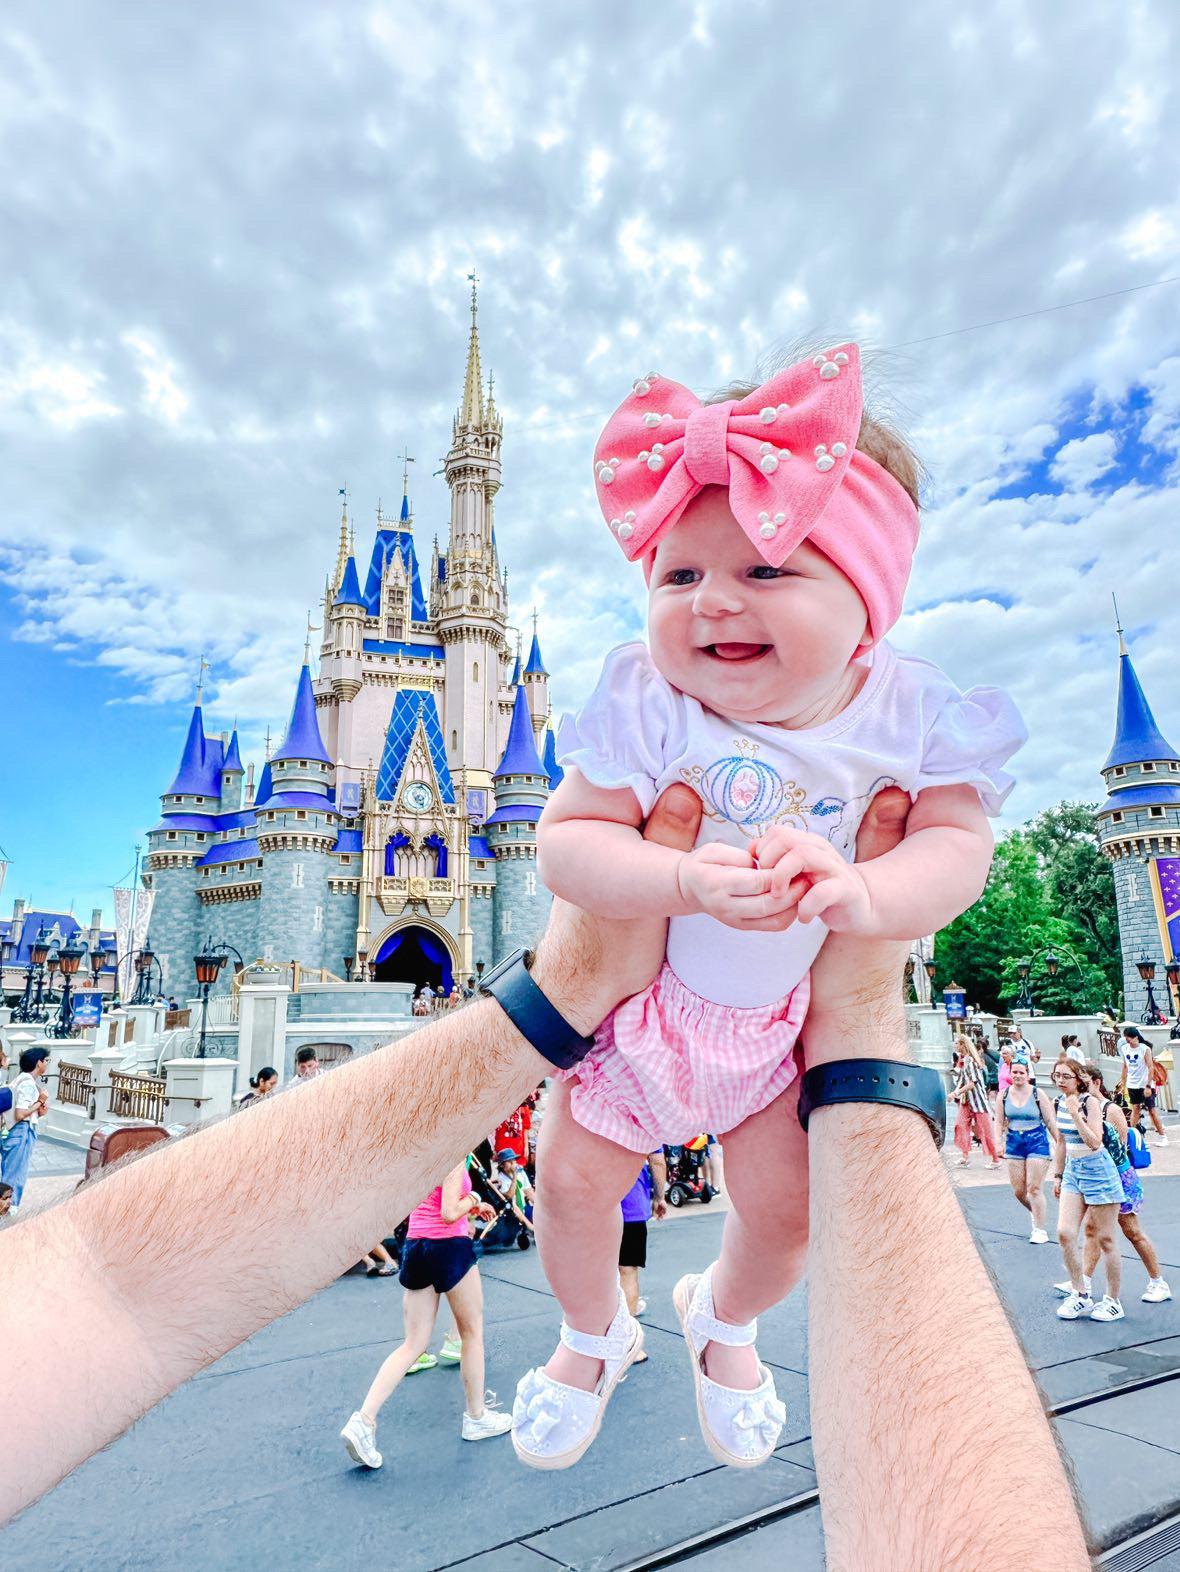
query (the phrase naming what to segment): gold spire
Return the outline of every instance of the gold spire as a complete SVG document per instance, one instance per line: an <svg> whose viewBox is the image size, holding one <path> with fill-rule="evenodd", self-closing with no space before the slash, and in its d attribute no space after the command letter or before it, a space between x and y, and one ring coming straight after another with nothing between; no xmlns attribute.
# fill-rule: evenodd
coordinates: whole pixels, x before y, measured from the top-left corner
<svg viewBox="0 0 1180 1572"><path fill-rule="evenodd" d="M1117 605L1117 599L1112 591L1112 600L1114 607L1116 625L1116 629L1119 639L1119 651L1120 657L1129 654L1125 643L1123 626L1122 627Z"/></svg>
<svg viewBox="0 0 1180 1572"><path fill-rule="evenodd" d="M209 663L205 658L204 654L202 653L199 664L198 680L195 703L196 707L201 707L203 699L203 688L205 672L209 669Z"/></svg>
<svg viewBox="0 0 1180 1572"><path fill-rule="evenodd" d="M333 581L333 588L338 591L342 583L349 552L349 537L347 507L347 486L341 489L340 494L343 499L337 561Z"/></svg>
<svg viewBox="0 0 1180 1572"><path fill-rule="evenodd" d="M473 270L468 276L472 288L471 311L471 330L466 367L463 400L459 415L459 425L481 428L484 422L482 379L477 324L477 277Z"/></svg>

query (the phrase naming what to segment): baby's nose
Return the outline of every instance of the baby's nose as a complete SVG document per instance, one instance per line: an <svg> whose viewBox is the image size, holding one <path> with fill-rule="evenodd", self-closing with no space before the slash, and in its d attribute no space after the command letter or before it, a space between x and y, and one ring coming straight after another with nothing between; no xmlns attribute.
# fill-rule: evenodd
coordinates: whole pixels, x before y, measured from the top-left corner
<svg viewBox="0 0 1180 1572"><path fill-rule="evenodd" d="M736 588L716 583L710 584L706 582L699 587L693 602L694 611L698 616L711 617L735 614L743 609L744 600Z"/></svg>

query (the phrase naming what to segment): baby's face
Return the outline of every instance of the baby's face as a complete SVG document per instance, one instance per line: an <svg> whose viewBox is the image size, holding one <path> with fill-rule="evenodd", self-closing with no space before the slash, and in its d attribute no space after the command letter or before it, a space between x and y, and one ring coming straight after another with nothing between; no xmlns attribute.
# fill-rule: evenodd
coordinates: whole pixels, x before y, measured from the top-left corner
<svg viewBox="0 0 1180 1572"><path fill-rule="evenodd" d="M717 713L745 721L802 723L836 691L867 631L867 609L851 582L823 553L804 543L777 569L764 562L732 516L724 489L711 487L701 492L657 548L649 584L649 641L655 665L669 682Z"/></svg>

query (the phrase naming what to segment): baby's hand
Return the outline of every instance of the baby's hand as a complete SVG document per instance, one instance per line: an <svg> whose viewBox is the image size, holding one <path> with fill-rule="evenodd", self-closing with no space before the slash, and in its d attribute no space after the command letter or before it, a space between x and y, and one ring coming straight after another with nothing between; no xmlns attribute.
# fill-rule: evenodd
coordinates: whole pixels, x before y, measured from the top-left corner
<svg viewBox="0 0 1180 1572"><path fill-rule="evenodd" d="M872 907L868 887L856 866L847 862L831 843L821 836L778 826L754 844L753 851L759 869L771 871L770 902L783 910L795 904L796 919L804 924L821 916L830 931L841 933L866 933L871 931Z"/></svg>
<svg viewBox="0 0 1180 1572"><path fill-rule="evenodd" d="M754 866L750 853L724 844L704 844L684 855L678 867L678 883L680 894L692 912L703 912L732 927L749 928L752 920L763 917L767 907L766 896L771 881L768 875Z"/></svg>

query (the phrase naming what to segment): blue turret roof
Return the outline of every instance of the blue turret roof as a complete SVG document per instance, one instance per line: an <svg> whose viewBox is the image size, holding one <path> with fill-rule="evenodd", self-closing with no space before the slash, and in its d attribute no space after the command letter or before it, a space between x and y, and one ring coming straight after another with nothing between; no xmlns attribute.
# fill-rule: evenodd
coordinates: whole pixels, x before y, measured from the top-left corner
<svg viewBox="0 0 1180 1572"><path fill-rule="evenodd" d="M264 765L260 775L253 806L258 807L270 800L273 790L270 764L268 760Z"/></svg>
<svg viewBox="0 0 1180 1572"><path fill-rule="evenodd" d="M206 741L204 736L201 705L197 703L193 710L177 774L165 795L220 795L220 781L210 784ZM217 750L220 755L220 745Z"/></svg>
<svg viewBox="0 0 1180 1572"><path fill-rule="evenodd" d="M1164 738L1157 725L1125 646L1120 653L1119 688L1115 738L1103 770L1108 770L1116 766L1162 760L1180 760L1180 756Z"/></svg>
<svg viewBox="0 0 1180 1572"><path fill-rule="evenodd" d="M334 605L355 605L363 609L367 609L360 587L358 574L354 557L350 554L347 560L340 588L335 598Z"/></svg>
<svg viewBox="0 0 1180 1572"><path fill-rule="evenodd" d="M530 775L545 778L548 774L537 753L531 717L524 688L517 686L515 700L507 743L503 756L494 774L494 778L519 775Z"/></svg>
<svg viewBox="0 0 1180 1572"><path fill-rule="evenodd" d="M551 791L556 790L564 776L564 771L557 761L556 754L556 739L552 729L546 729L543 759L549 778L549 786Z"/></svg>
<svg viewBox="0 0 1180 1572"><path fill-rule="evenodd" d="M397 692L389 720L384 748L377 776L376 795L381 801L392 801L403 774L407 757L418 723L422 722L431 761L444 802L453 806L455 799L434 694L430 691L406 687Z"/></svg>
<svg viewBox="0 0 1180 1572"><path fill-rule="evenodd" d="M244 770L241 760L236 726L232 733L227 753L221 767L221 772L226 773L230 772L244 774Z"/></svg>
<svg viewBox="0 0 1180 1572"><path fill-rule="evenodd" d="M521 677L521 661L519 651L515 657L514 670L510 682L510 686L515 687L519 685Z"/></svg>
<svg viewBox="0 0 1180 1572"><path fill-rule="evenodd" d="M284 741L273 757L273 762L294 759L308 759L330 764L320 733L308 665L304 663L301 670L290 721Z"/></svg>
<svg viewBox="0 0 1180 1572"><path fill-rule="evenodd" d="M524 669L526 674L535 674L548 675L542 658L537 634L535 630L533 637L527 662Z"/></svg>
<svg viewBox="0 0 1180 1572"><path fill-rule="evenodd" d="M401 505L400 520L404 522L410 520L410 508L408 499L408 495L404 491Z"/></svg>

